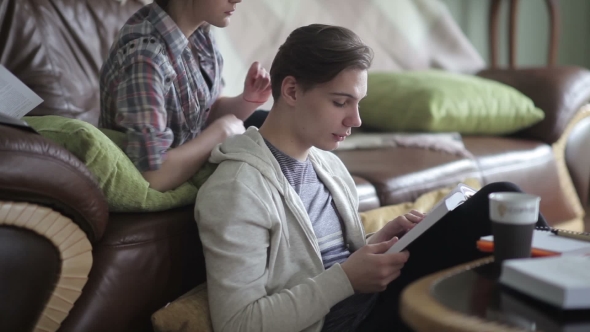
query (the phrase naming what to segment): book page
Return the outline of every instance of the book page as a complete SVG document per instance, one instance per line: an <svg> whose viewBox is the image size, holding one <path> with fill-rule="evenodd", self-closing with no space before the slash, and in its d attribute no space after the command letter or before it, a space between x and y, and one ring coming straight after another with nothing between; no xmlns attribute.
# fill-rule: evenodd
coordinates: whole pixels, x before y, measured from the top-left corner
<svg viewBox="0 0 590 332"><path fill-rule="evenodd" d="M2 65L0 65L0 113L17 119L20 119L41 103L43 100Z"/></svg>
<svg viewBox="0 0 590 332"><path fill-rule="evenodd" d="M427 213L425 218L409 231L400 238L393 246L388 249L387 253L394 253L401 252L417 238L447 214L448 212L453 210L477 191L462 183L460 183L442 199Z"/></svg>

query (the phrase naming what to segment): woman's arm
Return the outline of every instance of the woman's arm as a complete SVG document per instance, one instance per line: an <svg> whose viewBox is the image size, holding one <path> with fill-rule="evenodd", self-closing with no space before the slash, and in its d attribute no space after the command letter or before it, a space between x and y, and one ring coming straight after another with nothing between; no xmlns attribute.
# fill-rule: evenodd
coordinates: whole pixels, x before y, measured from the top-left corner
<svg viewBox="0 0 590 332"><path fill-rule="evenodd" d="M244 89L243 93L235 97L222 97L218 98L211 108L211 113L209 117L209 123L227 114L234 114L238 119L245 120L261 105L265 103L269 98L271 94L270 76L266 70L260 66L259 62L254 62L251 66L247 74L244 84Z"/></svg>
<svg viewBox="0 0 590 332"><path fill-rule="evenodd" d="M167 126L167 115L164 93L171 88L170 83L173 79L164 72L158 62L147 56L138 55L128 58L126 64L119 73L121 79L116 88L116 113L117 125L123 129L127 137L124 151L153 189L163 192L176 188L191 178L206 161L215 145L224 141L227 137L244 132L243 122L231 114L219 117L197 137L181 146L170 149L174 137L172 131Z"/></svg>
<svg viewBox="0 0 590 332"><path fill-rule="evenodd" d="M314 278L305 279L299 285L273 293L266 292L269 280L278 274L301 273L290 263L275 260L279 244L286 245L274 218L279 218L270 211L274 209L271 196L264 188L262 177L251 174L243 175L249 177L248 186L236 179L236 172L231 172L222 164L198 193L195 214L206 259L209 303L214 331L300 331L321 320L336 303L353 294L353 290L343 269L337 264ZM304 248L290 248L304 252ZM270 268L269 261L274 265Z"/></svg>
<svg viewBox="0 0 590 332"><path fill-rule="evenodd" d="M211 114L208 120L210 123L221 117L225 115L232 114L242 121L246 120L257 108L265 102L259 103L245 100L242 93L240 95L233 97L219 97L216 101L211 108Z"/></svg>
<svg viewBox="0 0 590 332"><path fill-rule="evenodd" d="M219 119L206 129L198 136L190 141L182 145L167 151L163 163L158 170L141 172L144 178L149 183L151 188L163 192L176 188L191 178L202 166L208 159L213 148L219 143L223 142L228 137L245 132L242 121L237 119L234 115L228 115Z"/></svg>

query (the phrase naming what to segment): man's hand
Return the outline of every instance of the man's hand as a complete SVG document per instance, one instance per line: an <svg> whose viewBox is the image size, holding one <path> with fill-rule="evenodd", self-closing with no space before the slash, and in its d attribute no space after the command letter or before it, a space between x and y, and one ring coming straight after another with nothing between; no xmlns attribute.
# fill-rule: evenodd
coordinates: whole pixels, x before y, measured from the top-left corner
<svg viewBox="0 0 590 332"><path fill-rule="evenodd" d="M364 246L355 252L344 262L341 265L356 293L370 293L379 292L385 290L388 284L399 276L402 268L409 257L409 253L405 251L398 253L385 253L398 239L394 238L388 241L375 244L369 244Z"/></svg>
<svg viewBox="0 0 590 332"><path fill-rule="evenodd" d="M425 214L415 210L411 210L410 212L404 215L398 217L394 219L387 223L384 227L369 238L368 243L370 244L383 242L391 239L396 236L401 237L405 233L410 230L418 223L424 219Z"/></svg>
<svg viewBox="0 0 590 332"><path fill-rule="evenodd" d="M266 102L271 95L272 91L271 92L270 76L268 72L263 68L261 66L258 62L254 62L251 66L247 74L244 85L243 99L248 102L258 104L262 104Z"/></svg>

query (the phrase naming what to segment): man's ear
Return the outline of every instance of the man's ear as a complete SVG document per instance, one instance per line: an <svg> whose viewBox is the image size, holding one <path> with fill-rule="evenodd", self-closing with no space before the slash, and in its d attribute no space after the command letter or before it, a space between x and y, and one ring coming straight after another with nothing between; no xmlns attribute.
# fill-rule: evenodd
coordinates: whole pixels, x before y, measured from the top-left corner
<svg viewBox="0 0 590 332"><path fill-rule="evenodd" d="M297 100L297 91L298 87L296 79L292 76L288 76L283 79L283 81L281 87L281 98L289 105L293 107Z"/></svg>

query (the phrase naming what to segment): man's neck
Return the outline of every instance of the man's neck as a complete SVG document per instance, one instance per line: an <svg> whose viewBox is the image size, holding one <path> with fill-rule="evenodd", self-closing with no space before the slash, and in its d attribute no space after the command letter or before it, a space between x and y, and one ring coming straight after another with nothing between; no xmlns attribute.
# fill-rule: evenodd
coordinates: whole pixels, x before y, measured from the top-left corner
<svg viewBox="0 0 590 332"><path fill-rule="evenodd" d="M304 145L295 133L293 126L292 128L293 121L289 118L287 110L279 109L279 107L275 104L265 120L258 132L275 147L285 154L302 162L306 160L309 152L310 147L305 147Z"/></svg>

